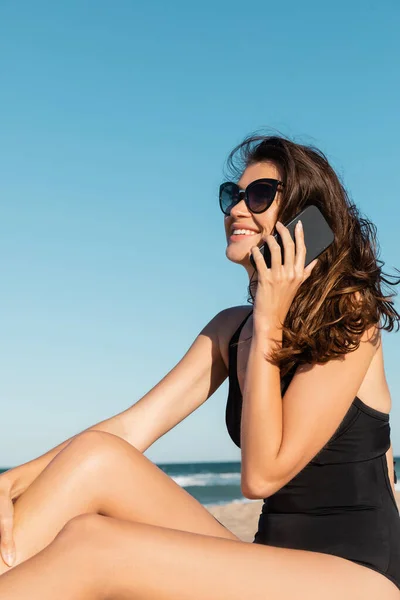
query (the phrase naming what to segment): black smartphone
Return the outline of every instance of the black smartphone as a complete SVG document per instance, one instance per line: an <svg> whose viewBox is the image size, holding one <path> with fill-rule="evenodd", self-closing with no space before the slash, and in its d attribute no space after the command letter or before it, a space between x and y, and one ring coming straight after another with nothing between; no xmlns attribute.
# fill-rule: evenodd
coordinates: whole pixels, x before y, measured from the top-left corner
<svg viewBox="0 0 400 600"><path fill-rule="evenodd" d="M314 205L309 205L294 217L289 223L285 224L289 231L293 240L295 241L294 229L297 221L301 219L303 226L304 236L304 240L306 247L305 267L321 254L324 250L330 246L334 240L334 234L320 210ZM268 244L264 242L260 249L264 257L267 267L271 269L271 256ZM282 239L278 232L273 235L281 247L282 259L282 264L284 261L284 248ZM256 265L252 254L250 254L250 262L256 270Z"/></svg>

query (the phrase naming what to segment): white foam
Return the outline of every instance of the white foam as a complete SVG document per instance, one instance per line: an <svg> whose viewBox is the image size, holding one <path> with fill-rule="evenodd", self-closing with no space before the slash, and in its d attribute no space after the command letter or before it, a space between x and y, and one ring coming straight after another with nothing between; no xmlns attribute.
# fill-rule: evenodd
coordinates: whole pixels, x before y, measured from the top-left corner
<svg viewBox="0 0 400 600"><path fill-rule="evenodd" d="M189 475L173 476L171 477L176 483L182 487L197 486L217 486L236 485L240 485L240 473L233 472L231 473L205 473Z"/></svg>

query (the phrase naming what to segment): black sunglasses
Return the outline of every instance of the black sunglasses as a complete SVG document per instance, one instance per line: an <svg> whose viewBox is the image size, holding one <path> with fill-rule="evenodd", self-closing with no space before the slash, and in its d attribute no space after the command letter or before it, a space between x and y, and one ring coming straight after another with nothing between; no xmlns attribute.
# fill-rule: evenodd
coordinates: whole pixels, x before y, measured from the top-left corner
<svg viewBox="0 0 400 600"><path fill-rule="evenodd" d="M268 178L262 178L254 181L249 184L245 190L241 189L235 182L225 182L220 185L219 196L219 202L221 210L225 215L229 215L232 208L235 205L243 198L249 210L253 213L262 213L270 207L275 197L279 184L284 188L284 183L279 180Z"/></svg>

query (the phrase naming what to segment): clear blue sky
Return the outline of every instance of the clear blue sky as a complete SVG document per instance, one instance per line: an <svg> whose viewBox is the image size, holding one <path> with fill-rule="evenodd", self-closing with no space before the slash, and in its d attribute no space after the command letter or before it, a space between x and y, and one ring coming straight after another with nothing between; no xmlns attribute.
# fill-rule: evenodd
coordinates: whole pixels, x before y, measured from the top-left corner
<svg viewBox="0 0 400 600"><path fill-rule="evenodd" d="M46 0L0 2L0 98L1 164L0 273L1 280L0 379L1 419L0 466L12 466L36 457L75 433L134 404L178 362L203 326L222 308L247 302L246 271L225 259L225 237L217 192L226 155L246 134L263 127L273 127L303 143L314 143L327 154L363 214L376 223L386 271L399 267L400 120L399 35L400 6L397 0L339 2L216 2L101 0L58 2ZM241 454L226 433L224 415L227 390L226 382L210 400L145 453L156 462L203 460L238 460ZM394 452L400 455L400 406L399 333L384 334L385 367L393 402L391 421Z"/></svg>

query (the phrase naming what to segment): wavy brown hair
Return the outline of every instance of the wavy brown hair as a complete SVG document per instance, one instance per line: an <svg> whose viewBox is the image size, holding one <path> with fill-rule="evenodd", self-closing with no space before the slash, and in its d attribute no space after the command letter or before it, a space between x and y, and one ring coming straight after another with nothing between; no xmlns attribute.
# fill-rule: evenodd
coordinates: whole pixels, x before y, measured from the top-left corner
<svg viewBox="0 0 400 600"><path fill-rule="evenodd" d="M335 240L321 255L309 278L300 286L288 312L283 327L282 346L271 353L270 360L279 366L283 376L300 363L325 363L358 348L362 334L371 324L391 332L395 325L399 328L400 315L394 307L393 298L397 294L393 289L391 295L384 295L381 288L383 282L388 286L399 285L400 279L382 272L383 262L377 258L379 248L376 235L376 226L369 220L361 216L359 210L350 200L345 188L322 151L313 146L296 143L282 135L250 135L231 151L227 159L227 167L237 181L247 166L264 161L272 161L280 167L285 184L277 218L285 224L308 205L313 204L320 209L334 233ZM253 305L257 283L256 272L249 283L247 300ZM387 277L395 278L392 284Z"/></svg>

